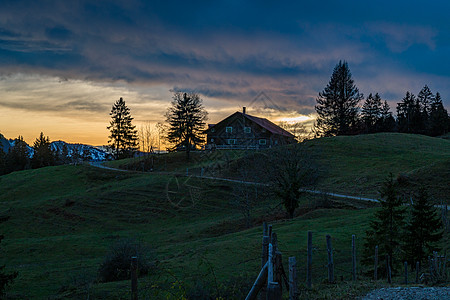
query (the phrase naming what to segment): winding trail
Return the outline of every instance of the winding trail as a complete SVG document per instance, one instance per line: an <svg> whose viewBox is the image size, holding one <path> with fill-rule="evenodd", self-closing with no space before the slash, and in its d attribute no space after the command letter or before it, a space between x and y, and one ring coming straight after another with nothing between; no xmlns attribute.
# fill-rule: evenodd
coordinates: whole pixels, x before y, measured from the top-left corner
<svg viewBox="0 0 450 300"><path fill-rule="evenodd" d="M342 194L335 193L331 193L315 190L303 189L303 191L308 193L315 194L321 194L344 199L348 199L364 201L373 202L379 202L378 199L363 197L354 196ZM226 178L205 176L193 175L183 175L197 178L214 180L239 183L253 185L257 185L268 186L268 184L231 179ZM135 171L121 169L104 166L102 162L89 162L90 165L98 168L116 171L123 172L131 172L144 173L149 174L149 172ZM152 172L155 174L164 174L168 175L173 174L180 175L180 173L162 172ZM438 208L443 208L443 205L434 205ZM450 205L447 205L447 209L450 209Z"/></svg>

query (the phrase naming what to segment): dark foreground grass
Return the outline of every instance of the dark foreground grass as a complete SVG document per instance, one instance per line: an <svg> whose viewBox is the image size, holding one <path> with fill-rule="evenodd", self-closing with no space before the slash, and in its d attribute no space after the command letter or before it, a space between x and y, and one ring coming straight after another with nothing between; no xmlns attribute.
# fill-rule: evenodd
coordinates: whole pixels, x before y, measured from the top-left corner
<svg viewBox="0 0 450 300"><path fill-rule="evenodd" d="M364 267L357 267L362 284L351 284L351 234L357 236L357 256L359 261L365 232L376 208L356 209L365 207L363 203L352 205L349 201L331 205L323 203L324 199L312 196L302 199L302 207L294 220L283 219L284 213L272 196L262 200L253 208L253 227L246 230L240 209L233 205L233 183L159 173L117 172L84 165L52 167L13 173L0 178L0 232L6 236L2 243L0 265L6 264L8 269L19 271L19 276L7 293L10 299L82 299L89 295L91 299L129 299L129 281L98 283L97 271L109 248L121 238L136 238L147 244L155 253L159 267L156 271L140 279L141 297L152 299L179 299L182 295L194 296L202 292L233 299L246 292L260 270L261 222L268 219L277 232L286 270L289 256L297 256L300 285L305 281L306 237L308 229L313 232L313 291L307 291L302 287L302 297L326 299L353 298L381 284L371 282L364 274ZM409 141L409 135L367 135L365 145L354 145L354 137L323 139L322 143L311 141L309 147L323 162L330 161L332 178L322 177L323 186L338 191L353 181L355 175L371 176L381 182L387 170L407 175L406 184L416 184L426 179L433 185L433 174L439 174L440 195L445 195L448 170L444 162L448 159L448 141L418 137L416 142ZM323 283L327 276L325 242L326 233L331 235L335 254L337 284L329 285ZM233 166L233 160L223 156L208 156L210 166L214 161L215 169ZM392 141L394 137L398 142L391 153L385 153L379 139ZM187 166L173 158L171 170L182 170ZM374 189L376 185L361 181L359 188ZM192 162L191 167L209 165L200 160ZM364 166L378 156L382 156L375 165ZM354 193L351 187L345 192Z"/></svg>
<svg viewBox="0 0 450 300"><path fill-rule="evenodd" d="M181 291L194 289L197 283L201 282L208 286L217 286L238 276L245 277L250 283L259 271L260 257L261 225L244 231L240 210L233 206L230 198L232 185L209 180L161 175L117 172L100 169L89 166L62 166L13 173L0 178L0 216L4 221L0 232L6 236L2 246L2 261L8 268L19 271L19 276L9 291L10 298L29 299L62 298L79 298L84 292L100 298L128 298L128 282L97 283L97 270L110 246L121 238L133 237L141 240L152 248L159 262L159 271L142 279L142 293L159 297L163 291L172 291L175 287ZM350 260L345 253L350 244L351 233L361 238L371 210L318 209L291 220L273 221L274 229L279 236L280 246L286 258L290 255L302 256L306 248L306 230L313 230L318 261L317 268L321 270L325 234L332 234L337 250L336 261L342 260L343 267ZM262 200L254 209L255 221L260 222L266 217L272 219L284 215L282 210L272 208L277 205L268 200ZM319 281L324 275L317 271L315 277Z"/></svg>

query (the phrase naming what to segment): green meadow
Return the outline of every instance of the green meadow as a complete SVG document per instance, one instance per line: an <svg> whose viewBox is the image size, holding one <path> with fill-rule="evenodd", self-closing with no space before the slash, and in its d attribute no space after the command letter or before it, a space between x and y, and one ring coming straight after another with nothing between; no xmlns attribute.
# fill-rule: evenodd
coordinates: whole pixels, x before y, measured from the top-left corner
<svg viewBox="0 0 450 300"><path fill-rule="evenodd" d="M306 195L300 200L301 208L294 219L287 219L279 201L272 196L264 197L252 208L253 227L246 228L241 209L234 204L233 193L236 183L184 175L194 174L203 168L206 175L224 176L238 178L232 171L233 164L245 158L249 153L238 151L212 155L196 152L190 162L186 162L182 153L171 153L158 156L153 172L139 172L142 158L106 163L110 166L138 170L126 172L102 169L89 165L68 165L17 172L0 177L0 231L5 237L1 244L1 264L6 264L8 270L15 270L20 273L8 291L8 299L87 299L130 299L130 284L128 280L101 284L97 279L99 266L113 243L122 238L134 238L146 244L157 262L158 268L138 280L142 299L176 299L208 288L225 297L246 290L259 273L261 252L262 222L268 220L277 234L286 270L289 256L296 256L302 297L332 299L358 296L383 283L369 281L363 266L357 269L362 282L358 284L351 283L351 234L357 236L357 254L361 253L365 231L376 208L373 204L321 196ZM377 190L390 171L406 191L421 184L426 185L435 200L449 202L450 140L403 134L377 134L364 136L325 138L308 141L306 145L312 156L320 162L318 190L367 197L377 197ZM308 230L313 231L313 272L314 290L306 291L302 284L305 280L306 236ZM325 240L327 234L332 235L338 285L323 285L327 275Z"/></svg>

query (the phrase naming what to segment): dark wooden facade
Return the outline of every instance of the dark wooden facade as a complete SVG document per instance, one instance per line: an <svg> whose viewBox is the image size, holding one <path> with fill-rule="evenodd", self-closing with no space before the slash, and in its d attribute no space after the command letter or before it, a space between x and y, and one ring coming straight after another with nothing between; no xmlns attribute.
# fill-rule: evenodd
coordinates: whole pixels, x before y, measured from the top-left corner
<svg viewBox="0 0 450 300"><path fill-rule="evenodd" d="M207 140L206 149L257 149L268 148L279 145L295 143L295 136L266 119L256 117L246 114L244 108L244 112L236 112L220 122L216 124L208 124L209 128L205 132L207 135Z"/></svg>

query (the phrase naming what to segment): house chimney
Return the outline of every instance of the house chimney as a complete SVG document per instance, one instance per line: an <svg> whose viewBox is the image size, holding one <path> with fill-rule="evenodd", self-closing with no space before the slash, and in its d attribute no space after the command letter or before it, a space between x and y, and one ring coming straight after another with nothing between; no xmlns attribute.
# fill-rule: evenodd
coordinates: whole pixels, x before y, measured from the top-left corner
<svg viewBox="0 0 450 300"><path fill-rule="evenodd" d="M243 107L243 114L246 114L246 107Z"/></svg>

